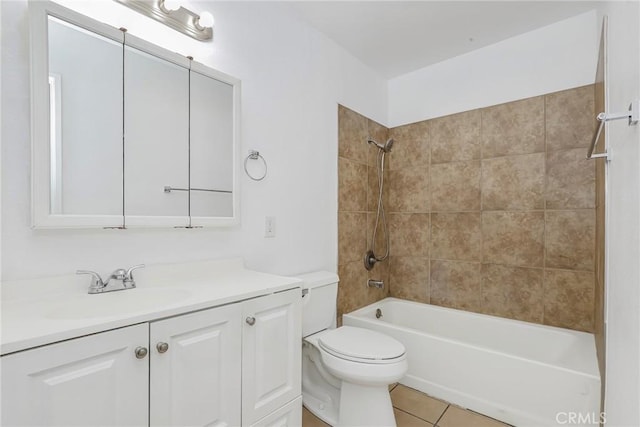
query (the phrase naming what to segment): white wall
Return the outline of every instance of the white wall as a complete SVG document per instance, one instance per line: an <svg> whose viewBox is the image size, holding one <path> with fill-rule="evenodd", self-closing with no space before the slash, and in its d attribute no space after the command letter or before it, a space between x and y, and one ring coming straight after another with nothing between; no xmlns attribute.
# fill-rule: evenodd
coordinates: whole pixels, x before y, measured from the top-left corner
<svg viewBox="0 0 640 427"><path fill-rule="evenodd" d="M591 11L427 67L390 80L389 85L389 123L391 127L539 95L593 83L598 51L599 23L596 11Z"/></svg>
<svg viewBox="0 0 640 427"><path fill-rule="evenodd" d="M27 1L1 1L2 31L2 266L3 280L70 273L79 268L95 269L105 273L117 267L136 264L244 256L249 267L265 271L289 274L321 268L336 271L337 256L337 104L341 103L377 121L386 123L387 83L331 41L294 17L285 4L253 2L190 2L195 11L210 10L216 19L214 44L197 42L110 0L82 1L60 1L66 6L113 25L127 27L130 33L181 54L194 56L196 60L242 79L242 154L251 149L259 149L269 164L269 175L264 181L256 183L241 175L241 225L232 229L184 230L30 230L30 172L29 77ZM265 215L276 216L277 238L263 238Z"/></svg>
<svg viewBox="0 0 640 427"><path fill-rule="evenodd" d="M605 397L606 425L612 427L640 426L640 125L630 126L623 120L608 123L607 138L612 159L608 166L606 236L607 260L606 293L606 386ZM603 11L609 18L607 86L608 90L607 110L612 113L626 110L631 100L640 98L640 3L616 1L607 4Z"/></svg>

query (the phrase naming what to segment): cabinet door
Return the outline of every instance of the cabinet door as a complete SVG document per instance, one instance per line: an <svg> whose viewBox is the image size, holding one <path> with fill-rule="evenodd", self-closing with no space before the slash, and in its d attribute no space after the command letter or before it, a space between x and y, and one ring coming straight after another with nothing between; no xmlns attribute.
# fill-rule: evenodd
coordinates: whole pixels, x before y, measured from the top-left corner
<svg viewBox="0 0 640 427"><path fill-rule="evenodd" d="M268 415L251 426L252 427L298 427L302 426L302 397L300 396L288 404Z"/></svg>
<svg viewBox="0 0 640 427"><path fill-rule="evenodd" d="M70 215L103 216L112 220L114 226L122 225L123 203L123 128L122 124L123 104L122 84L123 44L53 17L48 17L49 49L50 127L51 185L50 214L55 215Z"/></svg>
<svg viewBox="0 0 640 427"><path fill-rule="evenodd" d="M124 203L125 223L132 226L143 225L149 226L156 225L183 226L188 225L189 209L189 70L180 65L127 45L124 52L124 124L125 134L124 149L125 199ZM170 187L178 189L166 193L164 187Z"/></svg>
<svg viewBox="0 0 640 427"><path fill-rule="evenodd" d="M243 365L242 388L242 425L251 425L301 394L301 289L294 289L289 291L278 293L244 302L243 346L242 359Z"/></svg>
<svg viewBox="0 0 640 427"><path fill-rule="evenodd" d="M190 213L192 217L234 217L233 184L234 112L234 89L232 85L196 72L192 70L190 76L190 183L191 187L190 200Z"/></svg>
<svg viewBox="0 0 640 427"><path fill-rule="evenodd" d="M241 308L239 304L231 305L180 316L152 323L150 331L151 341L151 366L150 393L151 409L150 413L151 425L196 426L240 426L241 336ZM169 345L166 349L162 347L163 343Z"/></svg>
<svg viewBox="0 0 640 427"><path fill-rule="evenodd" d="M122 122L123 100L123 32L48 1L33 1L28 4L29 12L31 91L31 121L32 225L37 228L62 228L117 227L123 225L123 129Z"/></svg>
<svg viewBox="0 0 640 427"><path fill-rule="evenodd" d="M148 356L138 360L135 354L136 346L148 347L148 325L142 324L80 338L6 356L1 358L2 380L2 424L8 426L21 425L44 426L138 426L148 424Z"/></svg>

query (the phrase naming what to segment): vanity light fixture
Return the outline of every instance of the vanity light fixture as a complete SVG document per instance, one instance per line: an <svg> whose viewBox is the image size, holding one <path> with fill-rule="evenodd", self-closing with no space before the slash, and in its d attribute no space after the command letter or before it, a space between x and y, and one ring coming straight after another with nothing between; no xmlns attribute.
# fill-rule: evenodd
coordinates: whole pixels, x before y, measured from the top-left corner
<svg viewBox="0 0 640 427"><path fill-rule="evenodd" d="M207 41L213 39L213 16L208 12L204 12L200 15L180 6L173 10L176 0L113 0L168 26L180 32L200 41Z"/></svg>

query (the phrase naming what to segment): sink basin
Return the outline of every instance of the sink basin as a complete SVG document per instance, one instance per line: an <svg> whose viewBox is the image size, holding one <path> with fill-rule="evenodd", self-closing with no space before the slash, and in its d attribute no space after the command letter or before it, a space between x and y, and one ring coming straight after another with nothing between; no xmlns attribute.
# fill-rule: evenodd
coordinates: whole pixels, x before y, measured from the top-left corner
<svg viewBox="0 0 640 427"><path fill-rule="evenodd" d="M108 317L141 312L162 308L188 298L192 293L186 290L167 288L137 288L132 289L93 295L87 294L70 299L58 305L52 310L47 313L46 317L52 319L75 319Z"/></svg>

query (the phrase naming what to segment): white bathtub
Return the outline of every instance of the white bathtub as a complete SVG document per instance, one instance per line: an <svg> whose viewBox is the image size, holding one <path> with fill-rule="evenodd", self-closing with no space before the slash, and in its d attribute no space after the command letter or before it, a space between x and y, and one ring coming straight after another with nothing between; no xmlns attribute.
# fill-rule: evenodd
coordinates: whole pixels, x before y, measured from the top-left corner
<svg viewBox="0 0 640 427"><path fill-rule="evenodd" d="M572 418L570 425L599 425L600 382L594 338L591 334L390 298L383 300L343 316L343 324L376 330L394 337L406 346L409 366L408 373L401 383L447 401L517 426L542 426L567 425ZM382 318L376 319L376 309L382 309Z"/></svg>

